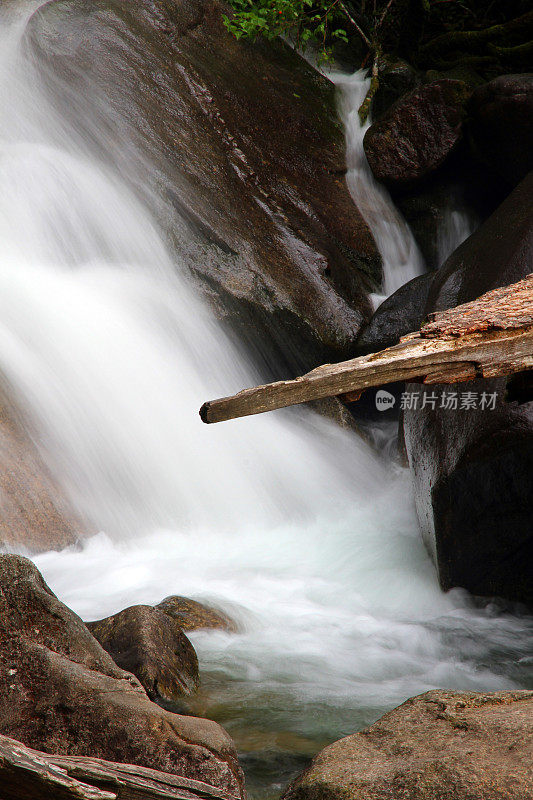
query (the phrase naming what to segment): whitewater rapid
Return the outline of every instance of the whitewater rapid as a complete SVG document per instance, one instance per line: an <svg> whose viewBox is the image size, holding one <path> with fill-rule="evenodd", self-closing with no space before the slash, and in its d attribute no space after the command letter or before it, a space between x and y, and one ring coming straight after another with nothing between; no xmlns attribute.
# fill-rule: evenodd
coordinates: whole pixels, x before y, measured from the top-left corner
<svg viewBox="0 0 533 800"><path fill-rule="evenodd" d="M203 426L197 414L202 401L257 383L262 376L228 340L199 298L151 213L119 171L96 157L97 145L70 128L42 88L40 66L20 43L33 3L0 8L0 242L0 368L24 407L43 454L78 513L98 532L77 546L33 558L53 591L85 619L95 619L136 603L155 603L173 592L208 601L226 609L240 623L240 634L198 633L192 636L200 658L203 686L189 708L221 720L235 737L240 749L268 762L272 753L312 754L323 743L359 728L407 697L430 688L497 689L522 685L526 661L524 637L529 620L496 607L477 604L460 590L442 594L417 530L408 473L375 453L358 437L307 411L284 411L217 426ZM385 261L385 291L389 293L419 270L419 257L406 225L399 242L387 221L395 212L386 194L369 185L363 169L352 165L347 179L367 219L374 215L384 222L377 240ZM273 787L284 769L273 763L263 782ZM358 74L349 81L350 92L364 94L365 79Z"/></svg>

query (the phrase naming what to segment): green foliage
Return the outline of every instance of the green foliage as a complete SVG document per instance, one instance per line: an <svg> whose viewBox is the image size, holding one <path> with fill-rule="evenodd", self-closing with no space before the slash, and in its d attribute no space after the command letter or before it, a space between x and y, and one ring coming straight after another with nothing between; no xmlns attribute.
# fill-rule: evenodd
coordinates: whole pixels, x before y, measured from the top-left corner
<svg viewBox="0 0 533 800"><path fill-rule="evenodd" d="M346 29L346 17L341 9L340 0L230 0L234 13L232 17L224 17L225 26L238 38L256 38L260 36L270 39L280 36L287 36L299 47L303 49L310 43L315 43L323 59L330 55L331 46L334 41L349 41Z"/></svg>
<svg viewBox="0 0 533 800"><path fill-rule="evenodd" d="M473 37L493 26L507 26L510 20L517 19L518 31L489 43L493 50L480 53L487 62L498 60L494 46L512 48L506 58L519 58L524 45L531 41L531 28L526 24L522 26L522 17L530 8L530 0L418 0L229 0L234 13L224 18L227 28L238 38L263 38L287 37L298 47L303 49L310 44L317 50L320 58L327 59L336 43L347 43L354 54L359 52L362 63L369 65L378 52L398 55L421 68L443 68L442 51L450 35L463 31L465 38ZM453 53L444 60L453 64L462 54ZM433 56L433 41L438 45ZM468 47L462 47L468 56Z"/></svg>

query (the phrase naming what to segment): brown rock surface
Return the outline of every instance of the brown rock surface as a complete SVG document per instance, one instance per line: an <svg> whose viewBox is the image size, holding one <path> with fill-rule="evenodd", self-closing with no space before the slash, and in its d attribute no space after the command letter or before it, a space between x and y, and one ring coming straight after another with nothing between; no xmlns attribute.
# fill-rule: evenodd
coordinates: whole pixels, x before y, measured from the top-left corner
<svg viewBox="0 0 533 800"><path fill-rule="evenodd" d="M465 115L465 104L471 92L465 83L459 80L443 78L416 88L402 97L388 109L386 113L369 128L364 139L364 148L369 164L376 179L390 186L410 185L424 178L440 166L452 151L462 136L462 126Z"/></svg>
<svg viewBox="0 0 533 800"><path fill-rule="evenodd" d="M533 796L533 692L523 691L484 694L447 692L434 690L411 699L387 714L367 729L334 743L319 753L308 770L293 783L283 796L284 800L453 800L524 800Z"/></svg>
<svg viewBox="0 0 533 800"><path fill-rule="evenodd" d="M61 492L49 473L34 443L29 436L19 413L9 399L6 391L0 386L0 496L0 547L15 548L25 548L31 551L43 551L62 548L75 542L83 527L64 500Z"/></svg>
<svg viewBox="0 0 533 800"><path fill-rule="evenodd" d="M150 698L161 698L172 702L196 690L199 681L198 662L195 650L175 620L161 611L150 606L138 605L124 609L116 614L98 621L86 623L92 634L109 654L120 668L132 673L138 678Z"/></svg>
<svg viewBox="0 0 533 800"><path fill-rule="evenodd" d="M57 599L47 586L35 566L27 559L16 556L0 556L0 734L16 739L33 748L70 756L88 756L138 765L201 781L239 797L242 793L242 776L231 739L219 725L207 720L173 714L151 702L135 677L119 668L91 634L81 620Z"/></svg>
<svg viewBox="0 0 533 800"><path fill-rule="evenodd" d="M2 800L76 800L166 800L233 800L233 795L204 783L139 766L83 757L57 755L34 750L8 737L0 736L0 783Z"/></svg>
<svg viewBox="0 0 533 800"><path fill-rule="evenodd" d="M158 604L157 608L174 619L182 630L215 629L225 630L229 632L236 632L237 626L227 615L215 609L185 597L173 595L166 598Z"/></svg>

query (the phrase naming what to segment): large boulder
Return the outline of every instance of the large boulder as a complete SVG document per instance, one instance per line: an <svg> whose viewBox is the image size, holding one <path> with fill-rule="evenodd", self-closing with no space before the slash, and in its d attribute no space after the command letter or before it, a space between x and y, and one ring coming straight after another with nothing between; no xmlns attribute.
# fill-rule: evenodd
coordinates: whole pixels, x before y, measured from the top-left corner
<svg viewBox="0 0 533 800"><path fill-rule="evenodd" d="M533 168L533 74L520 74L516 75L503 75L476 89L469 104L468 136L473 153L494 172L500 176L509 186L516 186Z"/></svg>
<svg viewBox="0 0 533 800"><path fill-rule="evenodd" d="M344 133L336 115L334 86L283 42L240 42L226 30L222 18L227 9L213 0L143 0L139 2L59 0L45 4L30 20L26 41L40 63L39 77L71 126L73 141L79 136L94 143L97 155L125 173L167 228L179 256L197 276L221 317L238 328L240 338L259 346L271 364L281 359L297 370L343 356L372 311L366 291L380 282L380 260L372 237L345 186ZM132 164L139 164L138 175L132 175Z"/></svg>
<svg viewBox="0 0 533 800"><path fill-rule="evenodd" d="M139 765L201 781L229 792L238 798L242 795L242 776L232 742L223 729L214 722L170 713L151 702L135 677L119 668L78 617L58 600L45 583L35 566L27 559L16 556L0 556L0 734L16 739L33 748L71 756L89 756Z"/></svg>
<svg viewBox="0 0 533 800"><path fill-rule="evenodd" d="M151 699L160 698L171 702L191 693L197 688L199 682L198 661L194 648L176 621L159 609L143 605L137 605L125 609L109 617L97 621L86 623L92 634L109 654L120 668L134 674L138 679Z"/></svg>
<svg viewBox="0 0 533 800"><path fill-rule="evenodd" d="M45 465L36 446L27 432L27 426L20 413L11 400L9 392L0 386L0 461L2 468L0 472L0 548L15 549L23 548L34 552L58 549L74 543L86 529L69 506Z"/></svg>
<svg viewBox="0 0 533 800"><path fill-rule="evenodd" d="M436 563L443 588L461 586L478 595L503 597L533 603L531 575L533 547L533 393L526 385L517 392L517 379L476 380L456 387L442 386L423 391L415 384L406 387L418 406L406 409L404 417L404 437L414 481L416 507L423 537ZM533 201L533 173L529 174L487 221L455 251L435 277L430 289L427 311L443 310L474 299L490 289L514 283L530 273L533 256L533 219L530 211ZM443 393L455 389L458 393L459 407L441 408ZM475 403L467 403L464 397L469 392L474 393ZM439 399L436 404L427 400L434 391Z"/></svg>
<svg viewBox="0 0 533 800"><path fill-rule="evenodd" d="M431 691L411 699L387 714L367 729L334 743L318 754L307 771L295 781L283 796L284 800L418 800L522 800L533 794L533 773L531 768L533 753L533 692L523 691L484 694Z"/></svg>
<svg viewBox="0 0 533 800"><path fill-rule="evenodd" d="M414 184L425 178L434 171L445 161L461 139L463 132L463 122L466 115L465 107L472 90L465 81L447 78L442 78L418 87L400 98L369 128L364 137L364 147L369 165L376 179L393 188Z"/></svg>

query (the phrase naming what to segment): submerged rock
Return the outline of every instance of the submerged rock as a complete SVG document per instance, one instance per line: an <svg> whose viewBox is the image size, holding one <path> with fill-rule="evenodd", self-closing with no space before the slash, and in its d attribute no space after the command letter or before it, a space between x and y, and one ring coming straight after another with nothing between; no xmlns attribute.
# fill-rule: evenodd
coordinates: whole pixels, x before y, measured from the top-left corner
<svg viewBox="0 0 533 800"><path fill-rule="evenodd" d="M35 566L27 559L16 556L0 556L0 734L16 739L31 747L65 755L84 755L143 766L195 779L230 792L237 798L242 796L242 776L231 739L219 725L207 720L173 714L152 703L135 677L119 668L78 617L58 600L45 583Z"/></svg>
<svg viewBox="0 0 533 800"><path fill-rule="evenodd" d="M381 118L371 125L364 137L364 147L368 162L376 179L391 187L414 184L435 171L448 157L462 137L465 106L472 91L464 81L443 78L416 88L402 97L389 108Z"/></svg>
<svg viewBox="0 0 533 800"><path fill-rule="evenodd" d="M168 230L178 255L197 276L221 318L235 327L241 339L260 349L272 369L282 361L296 371L344 356L372 309L366 292L380 282L380 260L372 235L352 201L345 182L344 135L335 110L335 86L281 41L251 43L237 40L222 24L223 8L210 0L141 0L137 2L59 0L45 4L30 20L27 37L35 55L42 60L45 85L72 124L73 135L95 140L98 155L131 176L131 163L139 164L136 187ZM110 137L97 141L100 130L111 130Z"/></svg>
<svg viewBox="0 0 533 800"><path fill-rule="evenodd" d="M514 800L523 800L533 794L533 774L531 768L533 753L533 692L459 693L440 691L431 691L409 700L361 732L338 741L321 751L306 772L295 781L283 796L284 800L398 800Z"/></svg>
<svg viewBox="0 0 533 800"><path fill-rule="evenodd" d="M92 634L109 654L120 668L134 674L139 680L150 698L174 701L196 689L199 683L198 660L194 649L176 621L158 609L150 606L136 605L128 608L102 620L86 623Z"/></svg>
<svg viewBox="0 0 533 800"><path fill-rule="evenodd" d="M527 385L520 391L513 391L518 379L499 378L471 382L452 387L442 385L423 390L413 383L406 388L416 398L417 407L405 410L404 437L414 481L416 507L423 537L436 563L442 588L461 586L478 595L501 597L533 603L531 565L533 558L533 392ZM475 299L488 290L517 282L531 272L533 257L533 173L529 174L489 219L457 249L436 274L430 289L427 311L442 310ZM457 391L458 407L441 407L442 392ZM464 401L468 392L473 393L474 404ZM427 401L434 393L440 399L435 403Z"/></svg>
<svg viewBox="0 0 533 800"><path fill-rule="evenodd" d="M0 457L2 468L0 472L0 547L21 548L36 552L58 549L74 543L85 530L66 501L61 491L43 462L37 449L27 432L26 426L15 406L8 398L7 394L0 386Z"/></svg>
<svg viewBox="0 0 533 800"><path fill-rule="evenodd" d="M476 89L473 94L469 106L468 136L473 153L494 172L512 186L521 181L533 168L533 74L521 74L517 75L503 75Z"/></svg>
<svg viewBox="0 0 533 800"><path fill-rule="evenodd" d="M225 614L211 607L182 596L173 595L166 598L155 607L173 619L182 630L215 629L225 630L229 632L237 632L237 624Z"/></svg>

